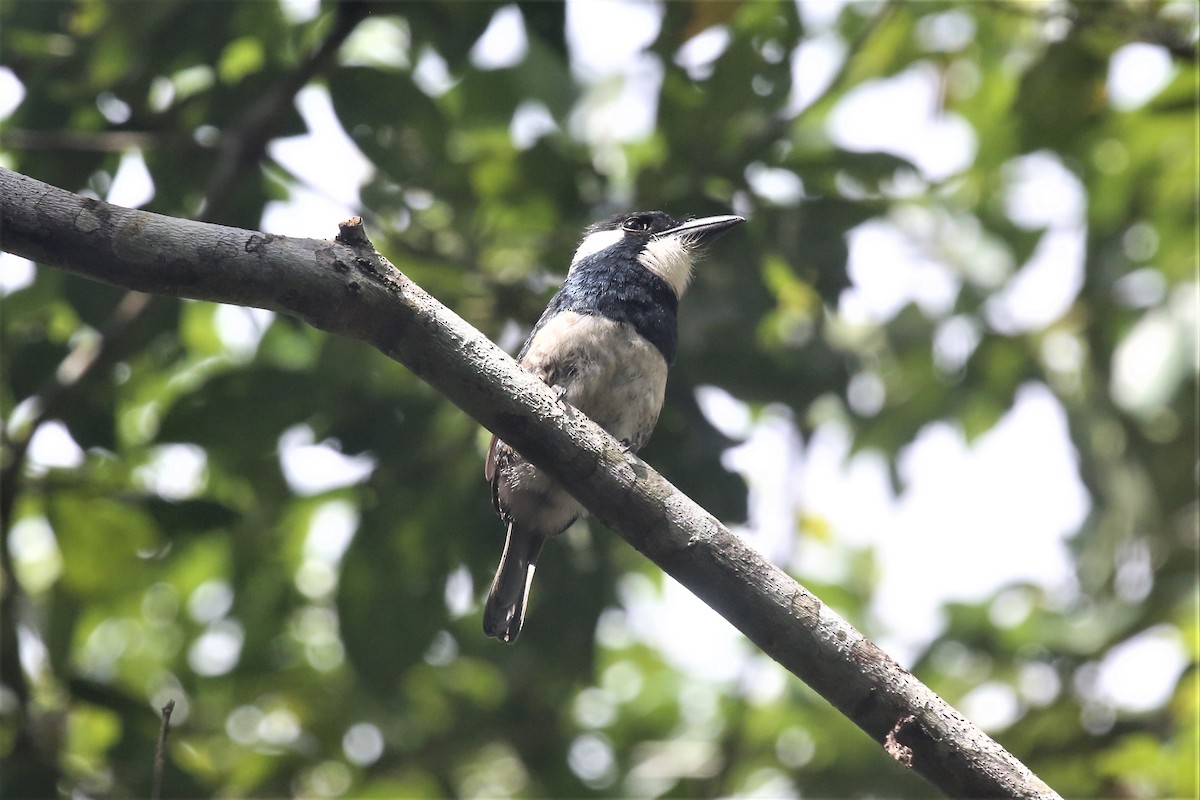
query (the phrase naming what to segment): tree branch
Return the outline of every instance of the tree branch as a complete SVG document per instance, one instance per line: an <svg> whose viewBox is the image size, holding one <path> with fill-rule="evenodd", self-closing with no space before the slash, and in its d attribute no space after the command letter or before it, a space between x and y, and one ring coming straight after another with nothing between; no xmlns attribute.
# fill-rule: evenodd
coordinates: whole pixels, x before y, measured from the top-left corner
<svg viewBox="0 0 1200 800"><path fill-rule="evenodd" d="M370 245L357 218L343 224L337 241L299 239L171 218L80 197L0 168L0 247L44 264L138 291L265 308L295 316L323 330L366 341L407 367L566 486L590 512L729 620L757 645L837 707L901 762L951 797L1058 797L1046 784L802 586L769 562L586 417L565 407L547 386L518 367L514 360L399 272Z"/></svg>

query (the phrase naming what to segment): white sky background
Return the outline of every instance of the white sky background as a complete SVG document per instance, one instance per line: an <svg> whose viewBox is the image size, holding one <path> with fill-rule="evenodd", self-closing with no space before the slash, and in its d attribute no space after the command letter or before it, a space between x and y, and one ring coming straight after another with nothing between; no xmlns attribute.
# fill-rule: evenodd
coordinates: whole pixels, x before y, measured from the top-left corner
<svg viewBox="0 0 1200 800"><path fill-rule="evenodd" d="M1061 406L1044 386L1029 384L994 429L969 445L953 425L927 425L900 457L904 491L893 496L881 457L866 454L848 458L848 434L837 422L826 423L803 445L785 411L772 409L752 423L744 406L718 389L701 389L701 405L716 425L745 442L727 455L726 465L745 474L751 487L750 520L742 535L805 579L837 581L847 570L846 547L874 547L880 579L872 611L887 633L880 644L904 662L941 630L940 606L947 600L976 601L1011 583L1030 582L1065 600L1075 591L1065 542L1089 510ZM629 1L575 0L568 4L567 33L574 74L595 87L570 122L571 133L592 143L615 173L622 167L615 144L639 139L653 130L662 66L643 50L656 36L663 11L658 6ZM1038 329L1057 318L1071 303L1082 279L1086 200L1080 182L1049 154L1031 154L1012 166L1007 209L1015 223L1052 231L1027 265L981 263L976 268L1019 271L987 307L987 323L1006 334ZM869 82L849 92L830 117L828 134L849 150L886 150L912 159L926 180L940 180L971 164L977 143L967 122L936 110L937 77L931 67L917 65L891 78ZM341 129L324 88L308 87L296 99L310 133L272 143L270 154L302 181L288 201L268 204L262 224L271 233L312 236L360 210L358 190L373 170ZM951 308L961 274L922 250L922 220L871 220L849 235L851 287L840 301L838 313L858 322L885 321L910 300L932 314ZM661 647L672 661L699 676L733 680L748 675L751 648L725 621L672 581L659 593L634 576L622 587L629 627L602 625L601 636L636 636ZM1155 630L1142 648L1132 643L1098 667L1097 684L1111 704L1137 711L1163 703L1187 659L1177 631ZM818 97L847 51L829 26L843 3L832 1L800 4L809 36L793 55L793 110ZM348 459L301 427L280 443L285 472L296 490L310 494L364 479L374 466L369 459ZM1112 60L1109 87L1113 106L1136 109L1165 84L1173 67L1163 49L1139 43L1122 48ZM504 8L472 55L477 65L495 67L518 62L526 50L520 14ZM150 468L144 479L174 496L187 496L190 481L163 475L191 476L191 492L203 481L203 453L167 447L158 472ZM239 358L250 356L271 315L230 306L218 316L222 336ZM132 207L146 203L154 193L139 153L131 152L122 161L106 199ZM36 436L29 456L34 467L77 463L83 456L63 426L51 423ZM1003 726L1015 716L1016 700L1005 687L988 687L963 710L988 728ZM748 178L760 202L795 202L804 195L801 180L762 169ZM676 58L691 73L700 75L725 47L729 37L718 29L696 38ZM972 34L969 16L951 9L922 29L931 50ZM369 29L373 59L406 64L405 41L386 30ZM4 254L0 259L0 294L13 291L33 278L29 263ZM534 105L514 125L514 140L530 141L554 126ZM0 67L0 120L10 114L25 93L10 72ZM797 515L822 519L831 527L830 541L795 534ZM416 63L424 86L446 86L444 66L425 58ZM971 334L950 325L947 339L969 354ZM997 610L997 624L1019 623L1021 604ZM771 695L783 686L781 679L763 682L757 669L757 693ZM1157 339L1128 362L1144 372ZM285 3L298 18L315 12L313 2Z"/></svg>

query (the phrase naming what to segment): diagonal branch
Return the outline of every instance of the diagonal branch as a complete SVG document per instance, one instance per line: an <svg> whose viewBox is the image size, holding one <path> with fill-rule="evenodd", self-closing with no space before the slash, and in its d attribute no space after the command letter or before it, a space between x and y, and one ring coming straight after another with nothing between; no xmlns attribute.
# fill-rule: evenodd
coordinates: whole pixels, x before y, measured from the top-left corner
<svg viewBox="0 0 1200 800"><path fill-rule="evenodd" d="M586 417L563 407L552 390L522 369L505 353L398 271L371 247L357 218L343 224L337 241L298 239L164 217L85 199L0 168L0 241L4 249L64 270L139 291L259 307L296 316L321 329L369 342L411 370L562 483L599 519L724 616L768 654L816 690L877 741L896 760L954 797L1058 797L1046 784L792 578L769 562Z"/></svg>

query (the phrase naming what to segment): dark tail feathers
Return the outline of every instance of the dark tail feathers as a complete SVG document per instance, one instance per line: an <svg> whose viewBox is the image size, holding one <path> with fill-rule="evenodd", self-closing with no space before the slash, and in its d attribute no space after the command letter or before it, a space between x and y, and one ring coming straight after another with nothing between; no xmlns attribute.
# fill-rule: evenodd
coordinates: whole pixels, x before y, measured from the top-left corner
<svg viewBox="0 0 1200 800"><path fill-rule="evenodd" d="M483 616L483 628L486 635L513 644L521 631L529 590L532 580L537 558L545 540L543 536L519 530L514 523L510 523L503 555L488 595Z"/></svg>

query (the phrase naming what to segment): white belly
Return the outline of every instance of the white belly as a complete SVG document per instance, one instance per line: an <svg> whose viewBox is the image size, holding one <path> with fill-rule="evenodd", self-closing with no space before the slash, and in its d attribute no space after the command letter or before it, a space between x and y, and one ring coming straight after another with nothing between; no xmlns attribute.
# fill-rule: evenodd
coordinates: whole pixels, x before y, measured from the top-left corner
<svg viewBox="0 0 1200 800"><path fill-rule="evenodd" d="M603 317L562 312L544 324L520 363L550 385L564 389L563 400L584 413L636 452L649 438L663 404L668 367L661 353L627 324L617 323ZM536 521L536 528L548 535L556 534L585 512L557 483L514 453L498 482L499 503L513 519L527 523Z"/></svg>
<svg viewBox="0 0 1200 800"><path fill-rule="evenodd" d="M523 358L522 365L554 386L565 389L564 400L585 413L614 436L637 449L645 444L657 420L664 398L668 366L661 353L628 324L618 323L603 317L563 311L546 323Z"/></svg>

